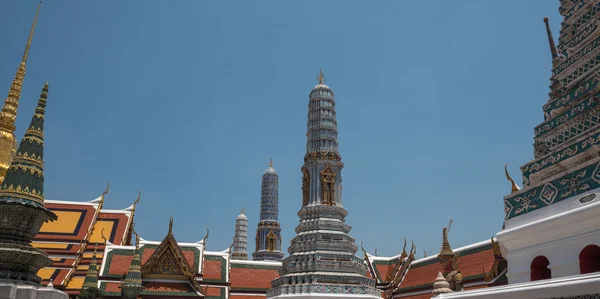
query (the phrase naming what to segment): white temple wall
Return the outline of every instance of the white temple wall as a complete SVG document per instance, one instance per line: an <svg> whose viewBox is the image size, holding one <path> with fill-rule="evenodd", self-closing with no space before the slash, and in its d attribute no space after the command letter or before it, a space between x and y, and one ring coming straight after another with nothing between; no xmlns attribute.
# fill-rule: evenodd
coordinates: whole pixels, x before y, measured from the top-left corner
<svg viewBox="0 0 600 299"><path fill-rule="evenodd" d="M600 246L600 221L596 215L600 215L600 200L595 200L579 207L526 224L501 231L497 237L504 250L504 254L508 262L508 269L507 276L509 284L528 282L531 277L531 262L538 256L545 256L549 261L549 267L552 271L552 278L557 278L580 274L579 263L579 255L582 249L589 245L594 244ZM539 210L552 209L551 205ZM564 201L573 202L569 199Z"/></svg>

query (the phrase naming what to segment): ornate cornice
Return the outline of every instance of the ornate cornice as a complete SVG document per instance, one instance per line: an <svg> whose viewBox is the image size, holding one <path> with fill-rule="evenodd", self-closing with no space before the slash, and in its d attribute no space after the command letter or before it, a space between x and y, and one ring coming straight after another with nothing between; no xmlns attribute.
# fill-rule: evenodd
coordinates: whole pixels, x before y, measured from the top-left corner
<svg viewBox="0 0 600 299"><path fill-rule="evenodd" d="M550 101L543 106L544 115L546 119L553 117L554 111L559 110L572 104L579 100L589 92L595 90L598 86L600 82L600 77L598 73L594 73L583 81L578 85L574 87L566 94L556 99Z"/></svg>
<svg viewBox="0 0 600 299"><path fill-rule="evenodd" d="M505 219L507 220L561 201L578 194L600 187L600 161L565 174L553 180L518 192L506 197L504 201L505 207Z"/></svg>

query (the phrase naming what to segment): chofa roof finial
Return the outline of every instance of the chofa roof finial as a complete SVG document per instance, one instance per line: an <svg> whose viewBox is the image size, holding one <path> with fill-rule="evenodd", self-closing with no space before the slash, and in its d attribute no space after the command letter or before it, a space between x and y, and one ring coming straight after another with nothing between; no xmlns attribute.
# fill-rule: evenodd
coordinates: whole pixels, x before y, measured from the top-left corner
<svg viewBox="0 0 600 299"><path fill-rule="evenodd" d="M521 189L510 176L507 169L508 163L506 163L505 166L505 173L507 180L511 182L511 193L516 192L520 190L522 190Z"/></svg>

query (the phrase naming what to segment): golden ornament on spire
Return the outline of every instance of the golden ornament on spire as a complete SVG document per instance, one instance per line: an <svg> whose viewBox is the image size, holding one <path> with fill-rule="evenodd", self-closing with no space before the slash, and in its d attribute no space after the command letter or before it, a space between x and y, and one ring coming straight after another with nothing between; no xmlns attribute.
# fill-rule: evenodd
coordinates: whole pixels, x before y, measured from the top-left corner
<svg viewBox="0 0 600 299"><path fill-rule="evenodd" d="M441 259L439 260L448 259L454 256L454 252L452 250L448 240L448 234L450 231L451 223L452 225L453 220L450 220L448 226L444 228L443 229L443 238L442 247L440 252L438 256Z"/></svg>
<svg viewBox="0 0 600 299"><path fill-rule="evenodd" d="M508 163L506 163L505 166L505 173L507 180L511 182L511 193L517 192L517 191L521 190L521 189L510 176L507 169Z"/></svg>
<svg viewBox="0 0 600 299"><path fill-rule="evenodd" d="M269 168L272 168L273 166L273 162L271 157L269 163Z"/></svg>
<svg viewBox="0 0 600 299"><path fill-rule="evenodd" d="M241 214L244 214L244 206L241 211Z"/></svg>
<svg viewBox="0 0 600 299"><path fill-rule="evenodd" d="M320 84L324 84L325 80L326 80L324 75L321 69L318 75L317 74L317 79L319 83Z"/></svg>
<svg viewBox="0 0 600 299"><path fill-rule="evenodd" d="M14 132L16 128L15 124L22 87L26 71L26 64L40 9L41 4L41 0L40 0L37 9L29 36L22 59L11 85L3 107L0 113L0 184L3 181L7 172L13 157L15 155L17 148L17 141Z"/></svg>

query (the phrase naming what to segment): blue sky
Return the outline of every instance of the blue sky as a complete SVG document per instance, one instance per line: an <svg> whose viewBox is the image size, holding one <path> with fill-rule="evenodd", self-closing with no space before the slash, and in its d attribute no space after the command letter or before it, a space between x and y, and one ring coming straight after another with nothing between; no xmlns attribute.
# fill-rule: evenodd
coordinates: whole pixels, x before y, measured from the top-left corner
<svg viewBox="0 0 600 299"><path fill-rule="evenodd" d="M96 198L111 181L105 207L118 210L132 204L139 188L143 195L136 214L136 227L144 239L161 240L166 233L169 216L175 216L174 234L179 241L198 241L210 227L208 250L224 250L231 242L236 217L244 206L249 220L249 252L255 247L253 238L259 215L261 176L272 156L280 178L280 216L284 249L288 247L298 221L296 213L301 204L301 169L305 147L308 96L321 67L336 97L340 147L343 163L344 207L349 210L347 222L353 226L351 235L372 253L376 247L380 256L399 253L403 237L415 242L420 257L424 251L439 252L442 228L453 218L450 241L453 248L490 238L503 227L503 197L511 190L502 170L507 161L512 175L520 182L518 167L533 158L533 127L543 121L542 106L547 100L551 61L543 20L548 15L556 39L560 30L559 1L256 1L146 1L44 1L29 59L17 124L17 138L22 138L45 80L50 82L45 135L45 195L51 199L86 201ZM5 98L22 54L38 1L0 1L0 90Z"/></svg>

